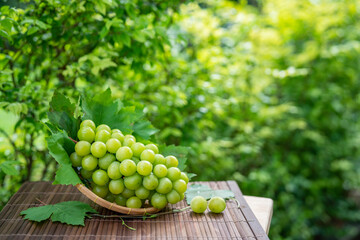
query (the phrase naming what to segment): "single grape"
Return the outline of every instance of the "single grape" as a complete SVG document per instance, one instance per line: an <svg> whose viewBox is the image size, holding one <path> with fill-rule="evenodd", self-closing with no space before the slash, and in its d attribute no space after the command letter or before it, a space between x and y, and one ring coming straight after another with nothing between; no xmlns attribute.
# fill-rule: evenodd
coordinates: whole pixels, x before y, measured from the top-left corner
<svg viewBox="0 0 360 240"><path fill-rule="evenodd" d="M96 184L100 186L104 186L105 185L109 182L109 178L106 172L106 171L99 169L95 171L94 172L92 176L93 182Z"/></svg>
<svg viewBox="0 0 360 240"><path fill-rule="evenodd" d="M116 132L111 134L111 138L116 138L117 139L122 143L124 139L124 135L122 133Z"/></svg>
<svg viewBox="0 0 360 240"><path fill-rule="evenodd" d="M145 176L143 179L143 185L146 189L151 190L153 190L157 188L159 182L157 177L155 175L151 174L152 175Z"/></svg>
<svg viewBox="0 0 360 240"><path fill-rule="evenodd" d="M162 178L166 176L167 176L168 172L168 170L165 165L161 164L159 164L155 166L153 172L158 178Z"/></svg>
<svg viewBox="0 0 360 240"><path fill-rule="evenodd" d="M131 135L126 135L124 136L123 145L126 146L131 147L136 141L135 137Z"/></svg>
<svg viewBox="0 0 360 240"><path fill-rule="evenodd" d="M105 130L99 130L101 131L97 131L95 137L95 141L97 141L105 143L111 138L111 135L109 131Z"/></svg>
<svg viewBox="0 0 360 240"><path fill-rule="evenodd" d="M154 144L148 144L144 147L146 147L146 149L150 149L151 150L156 154L160 153L159 152L159 151L158 147Z"/></svg>
<svg viewBox="0 0 360 240"><path fill-rule="evenodd" d="M94 142L91 146L91 151L92 155L98 158L99 158L103 157L106 153L106 146L103 142L97 141L98 142Z"/></svg>
<svg viewBox="0 0 360 240"><path fill-rule="evenodd" d="M189 181L188 175L187 177L186 173L182 172L181 172L180 179L184 180L186 183L187 185Z"/></svg>
<svg viewBox="0 0 360 240"><path fill-rule="evenodd" d="M161 209L165 207L167 203L167 200L165 195L158 193L154 193L151 198L151 205L156 208Z"/></svg>
<svg viewBox="0 0 360 240"><path fill-rule="evenodd" d="M136 165L140 162L140 159L136 157L135 158L134 156L130 159L134 161Z"/></svg>
<svg viewBox="0 0 360 240"><path fill-rule="evenodd" d="M101 169L107 170L111 163L115 161L115 156L113 154L107 153L101 158L99 158L99 160L98 164Z"/></svg>
<svg viewBox="0 0 360 240"><path fill-rule="evenodd" d="M133 175L136 172L137 168L135 162L129 159L127 159L122 162L121 162L120 166L120 170L121 174L125 176L129 176Z"/></svg>
<svg viewBox="0 0 360 240"><path fill-rule="evenodd" d="M114 202L115 200L115 195L111 193L108 193L106 197L105 196L105 200L109 201L110 202Z"/></svg>
<svg viewBox="0 0 360 240"><path fill-rule="evenodd" d="M80 170L80 172L82 177L86 179L91 179L92 177L93 171L89 171L83 168Z"/></svg>
<svg viewBox="0 0 360 240"><path fill-rule="evenodd" d="M122 206L126 206L126 204L127 198L126 198L121 195L117 195L115 198L115 200L116 204Z"/></svg>
<svg viewBox="0 0 360 240"><path fill-rule="evenodd" d="M84 141L88 141L86 142L92 143L94 141L95 137L95 133L92 128L88 127L82 127L84 128L80 128L77 134L79 140Z"/></svg>
<svg viewBox="0 0 360 240"><path fill-rule="evenodd" d="M121 194L123 197L128 198L129 198L135 195L135 191L133 190L132 190L125 188Z"/></svg>
<svg viewBox="0 0 360 240"><path fill-rule="evenodd" d="M201 196L195 196L191 201L190 205L193 212L198 213L203 213L207 208L207 202L205 198Z"/></svg>
<svg viewBox="0 0 360 240"><path fill-rule="evenodd" d="M116 153L119 148L121 147L121 143L118 139L114 138L109 138L111 139L107 140L106 145L107 151L111 153Z"/></svg>
<svg viewBox="0 0 360 240"><path fill-rule="evenodd" d="M125 187L124 184L124 180L122 179L118 179L116 180L111 180L109 184L109 191L114 194L118 194L122 193Z"/></svg>
<svg viewBox="0 0 360 240"><path fill-rule="evenodd" d="M131 149L133 153L134 156L136 157L140 157L140 155L145 149L145 145L143 143L137 142L131 145Z"/></svg>
<svg viewBox="0 0 360 240"><path fill-rule="evenodd" d="M180 201L180 196L178 192L174 190L171 190L170 192L166 194L167 201L172 204L175 204Z"/></svg>
<svg viewBox="0 0 360 240"><path fill-rule="evenodd" d="M220 197L216 196L217 197L212 197L209 202L208 206L210 210L211 211L215 213L220 213L224 211L226 207L226 203L224 199Z"/></svg>
<svg viewBox="0 0 360 240"><path fill-rule="evenodd" d="M100 125L96 128L96 132L98 132L102 130L105 130L109 132L110 134L111 130L111 129L108 125L102 124Z"/></svg>
<svg viewBox="0 0 360 240"><path fill-rule="evenodd" d="M165 177L159 180L159 183L156 189L157 192L163 194L165 194L171 191L173 186L173 185L170 179Z"/></svg>
<svg viewBox="0 0 360 240"><path fill-rule="evenodd" d="M80 127L80 128L89 127L94 131L95 131L95 123L91 120L85 120L81 122Z"/></svg>
<svg viewBox="0 0 360 240"><path fill-rule="evenodd" d="M93 192L97 195L102 198L106 197L106 196L108 193L108 187L106 186L102 186L94 185L92 189Z"/></svg>
<svg viewBox="0 0 360 240"><path fill-rule="evenodd" d="M166 158L166 162L165 164L168 168L173 167L177 167L178 165L178 161L176 157L174 156L167 156Z"/></svg>
<svg viewBox="0 0 360 240"><path fill-rule="evenodd" d="M118 179L122 177L122 175L120 171L120 163L117 161L113 161L115 162L112 162L109 166L107 170L107 175L108 173L109 178L114 179Z"/></svg>
<svg viewBox="0 0 360 240"><path fill-rule="evenodd" d="M168 178L172 181L174 182L175 181L179 179L180 179L181 173L181 172L178 168L174 167L171 167L167 169L167 178Z"/></svg>
<svg viewBox="0 0 360 240"><path fill-rule="evenodd" d="M141 200L138 197L134 196L132 197L130 197L126 202L126 207L131 208L141 208L142 204Z"/></svg>
<svg viewBox="0 0 360 240"><path fill-rule="evenodd" d="M82 165L82 157L80 156L75 152L74 152L70 155L70 159L72 163L72 166L77 167L81 167Z"/></svg>
<svg viewBox="0 0 360 240"><path fill-rule="evenodd" d="M111 133L113 134L114 133L122 133L121 130L117 129L112 129Z"/></svg>
<svg viewBox="0 0 360 240"><path fill-rule="evenodd" d="M90 152L91 144L89 142L85 141L80 141L76 143L75 147L75 151L77 154L77 155L81 156L85 156L89 154L90 154Z"/></svg>
<svg viewBox="0 0 360 240"><path fill-rule="evenodd" d="M95 170L97 167L98 163L98 159L93 156L93 155L90 154L88 155L84 157L83 157L82 161L82 165L83 169L90 171Z"/></svg>
<svg viewBox="0 0 360 240"><path fill-rule="evenodd" d="M173 184L173 188L179 193L185 193L187 189L187 185L185 181L181 179L176 180Z"/></svg>
<svg viewBox="0 0 360 240"><path fill-rule="evenodd" d="M140 199L145 199L149 197L150 191L144 187L142 186L140 187L139 188L135 190L135 195Z"/></svg>
<svg viewBox="0 0 360 240"><path fill-rule="evenodd" d="M140 161L137 165L137 171L140 175L145 176L149 176L152 171L153 167L151 163L147 161Z"/></svg>
<svg viewBox="0 0 360 240"><path fill-rule="evenodd" d="M148 149L146 149L141 153L140 158L141 160L145 160L151 162L149 163L153 163L155 159L155 154L152 150Z"/></svg>
<svg viewBox="0 0 360 240"><path fill-rule="evenodd" d="M122 161L126 159L131 159L133 155L132 151L129 147L125 146L124 146L122 147L121 147L117 150L116 155L116 159L120 161Z"/></svg>
<svg viewBox="0 0 360 240"><path fill-rule="evenodd" d="M166 165L164 164L166 164L166 160L164 156L160 154L155 154L155 159L153 163L154 166L160 164Z"/></svg>
<svg viewBox="0 0 360 240"><path fill-rule="evenodd" d="M134 174L130 176L128 176L124 178L124 183L125 187L131 190L135 190L139 188L142 184L142 177L137 173Z"/></svg>
<svg viewBox="0 0 360 240"><path fill-rule="evenodd" d="M179 193L180 197L180 200L183 200L185 198L185 194L183 193Z"/></svg>

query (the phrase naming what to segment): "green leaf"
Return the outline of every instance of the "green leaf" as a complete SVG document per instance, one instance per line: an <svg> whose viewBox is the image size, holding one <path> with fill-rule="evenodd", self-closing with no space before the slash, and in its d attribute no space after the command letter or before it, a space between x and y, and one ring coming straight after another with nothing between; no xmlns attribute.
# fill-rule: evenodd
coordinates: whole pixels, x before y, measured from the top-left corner
<svg viewBox="0 0 360 240"><path fill-rule="evenodd" d="M186 200L189 205L191 201L195 196L201 196L205 198L207 200L211 199L211 198L216 196L224 198L225 200L227 199L234 198L235 196L233 192L229 190L214 190L209 187L210 186L198 184L194 184L189 186L185 194L186 194Z"/></svg>
<svg viewBox="0 0 360 240"><path fill-rule="evenodd" d="M35 26L36 27L32 27L27 31L27 35L30 35L36 33L39 29L39 28Z"/></svg>
<svg viewBox="0 0 360 240"><path fill-rule="evenodd" d="M60 129L62 129L66 131L73 139L77 139L77 130L80 123L79 120L75 119L74 114L76 108L75 104L72 104L69 99L62 94L56 91L54 94L50 103L50 112L48 112L48 117L51 123Z"/></svg>
<svg viewBox="0 0 360 240"><path fill-rule="evenodd" d="M40 222L50 218L54 222L58 222L65 223L71 225L79 225L84 226L84 221L85 217L88 217L87 213L97 213L97 211L92 208L87 204L77 201L69 201L65 202L61 202L53 205L48 205L37 207L30 208L21 212L20 215L25 215L24 219L29 219L27 220L33 221Z"/></svg>
<svg viewBox="0 0 360 240"><path fill-rule="evenodd" d="M10 175L18 175L19 173L19 172L15 167L14 165L22 164L18 161L5 161L0 164L0 170L2 170L5 174Z"/></svg>
<svg viewBox="0 0 360 240"><path fill-rule="evenodd" d="M10 40L10 38L9 34L5 31L1 29L0 30L0 36L1 36Z"/></svg>
<svg viewBox="0 0 360 240"><path fill-rule="evenodd" d="M177 157L177 158L179 162L178 168L182 171L184 171L186 167L187 155L190 149L189 147L185 147L179 146L172 145L168 146L160 146L160 152L165 156L173 155L173 156Z"/></svg>
<svg viewBox="0 0 360 240"><path fill-rule="evenodd" d="M55 134L54 134L47 138L48 148L51 155L53 156L60 166L56 173L55 182L54 180L53 184L75 185L82 182L73 168L69 156L74 150L75 143L71 141L65 133L60 132Z"/></svg>
<svg viewBox="0 0 360 240"><path fill-rule="evenodd" d="M133 129L134 131L133 135L135 135L135 137L140 137L143 139L147 140L149 139L151 135L152 135L159 131L158 130L152 126L151 122L144 120L137 122L134 125Z"/></svg>

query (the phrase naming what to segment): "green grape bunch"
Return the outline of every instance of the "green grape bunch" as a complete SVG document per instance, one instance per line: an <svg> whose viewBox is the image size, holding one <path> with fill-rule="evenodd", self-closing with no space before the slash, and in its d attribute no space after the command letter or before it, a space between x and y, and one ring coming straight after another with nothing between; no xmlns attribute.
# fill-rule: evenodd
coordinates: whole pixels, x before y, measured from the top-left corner
<svg viewBox="0 0 360 240"><path fill-rule="evenodd" d="M72 166L77 168L82 178L91 184L91 188L94 193L100 197L119 205L131 208L141 208L147 203L156 208L161 209L165 207L167 203L174 204L184 199L185 193L189 180L188 176L177 167L179 163L177 158L171 155L166 157L159 153L158 147L153 143L145 145L141 142L137 142L133 135L125 135L118 129L111 129L108 125L102 124L98 126L91 120L85 120L81 122L77 135L79 140L75 146L75 150L70 156Z"/></svg>

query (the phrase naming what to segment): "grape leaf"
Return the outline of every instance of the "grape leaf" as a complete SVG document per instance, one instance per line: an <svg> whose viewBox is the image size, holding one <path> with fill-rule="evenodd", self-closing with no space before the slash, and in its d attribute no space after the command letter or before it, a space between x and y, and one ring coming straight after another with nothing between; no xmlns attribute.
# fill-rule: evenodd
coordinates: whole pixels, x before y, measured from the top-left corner
<svg viewBox="0 0 360 240"><path fill-rule="evenodd" d="M56 91L55 92L50 103L50 112L47 113L48 117L52 124L61 129L67 132L69 136L70 136L74 139L76 139L77 135L77 130L80 123L74 116L74 112L76 108L75 104L72 104L69 99L62 94Z"/></svg>
<svg viewBox="0 0 360 240"><path fill-rule="evenodd" d="M178 168L182 171L184 171L186 167L187 155L189 151L190 148L188 147L177 146L173 145L168 145L170 146L160 146L160 151L162 155L167 156L172 155L176 157L179 161L179 163Z"/></svg>
<svg viewBox="0 0 360 240"><path fill-rule="evenodd" d="M208 200L215 196L218 196L223 198L226 199L234 198L235 196L233 192L229 190L214 190L209 187L210 186L199 184L192 184L194 185L190 185L185 193L187 203L190 204L191 200L196 196L201 196Z"/></svg>
<svg viewBox="0 0 360 240"><path fill-rule="evenodd" d="M72 167L71 161L69 156L74 150L75 145L64 132L60 132L55 134L54 134L47 138L48 148L50 153L55 159L59 163L59 167L56 173L55 180L52 184L63 184L68 185L70 184L75 185L82 182Z"/></svg>
<svg viewBox="0 0 360 240"><path fill-rule="evenodd" d="M62 202L52 205L48 205L37 207L30 208L21 212L20 215L25 215L24 219L29 219L27 220L33 221L40 222L50 218L54 222L58 222L65 223L71 225L80 225L84 226L84 218L90 216L86 213L97 213L97 211L92 208L87 204L77 201L68 201L66 202Z"/></svg>
<svg viewBox="0 0 360 240"><path fill-rule="evenodd" d="M136 122L135 123L133 127L134 132L133 135L137 138L139 137L146 140L150 138L150 136L158 132L158 129L154 128L150 122L145 120L140 121Z"/></svg>

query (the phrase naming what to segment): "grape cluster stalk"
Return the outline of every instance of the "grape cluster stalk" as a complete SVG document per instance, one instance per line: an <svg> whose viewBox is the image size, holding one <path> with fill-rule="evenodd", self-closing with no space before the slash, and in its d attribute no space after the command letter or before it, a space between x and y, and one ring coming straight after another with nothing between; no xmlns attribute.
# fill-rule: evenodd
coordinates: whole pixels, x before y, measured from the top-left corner
<svg viewBox="0 0 360 240"><path fill-rule="evenodd" d="M93 192L100 197L119 205L131 208L140 208L147 204L159 209L163 208L169 203L174 204L184 199L187 186L189 180L186 174L178 168L178 159L174 156L163 156L156 145L152 143L146 145L137 141L133 135L125 135L118 129L111 129L108 125L102 124L98 126L91 120L85 120L80 123L80 128L77 134L79 140L75 146L75 150L70 156L73 167L77 168L82 178L89 183Z"/></svg>

